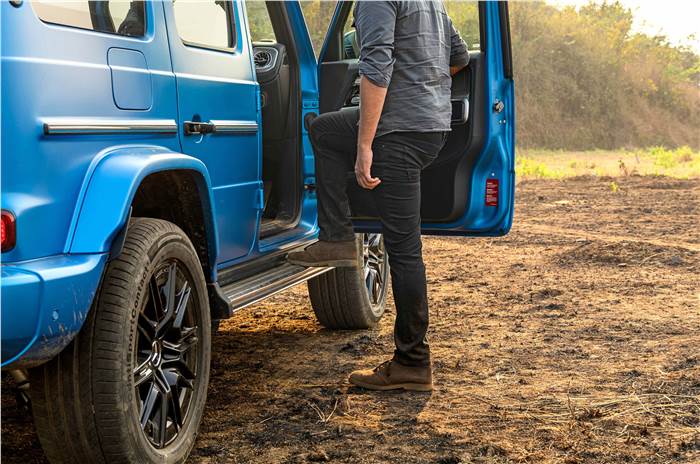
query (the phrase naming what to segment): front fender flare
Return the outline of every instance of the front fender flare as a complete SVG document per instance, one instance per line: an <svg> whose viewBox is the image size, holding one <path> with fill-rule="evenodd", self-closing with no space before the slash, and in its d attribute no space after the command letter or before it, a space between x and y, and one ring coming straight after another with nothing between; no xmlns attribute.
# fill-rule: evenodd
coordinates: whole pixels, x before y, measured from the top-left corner
<svg viewBox="0 0 700 464"><path fill-rule="evenodd" d="M142 181L151 174L171 170L179 170L190 171L194 176L199 190L209 249L209 272L213 272L218 255L218 239L215 223L215 204L213 199L210 179L206 165L196 158L161 147L153 146L127 146L109 149L97 156L88 169L80 194L67 239L65 253L101 253L108 252L114 239L126 223L134 196Z"/></svg>

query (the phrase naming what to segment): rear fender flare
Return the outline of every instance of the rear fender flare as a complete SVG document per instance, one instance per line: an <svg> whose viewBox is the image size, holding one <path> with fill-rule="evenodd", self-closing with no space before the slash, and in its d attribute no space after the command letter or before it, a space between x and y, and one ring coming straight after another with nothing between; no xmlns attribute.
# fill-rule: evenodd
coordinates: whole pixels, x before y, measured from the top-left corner
<svg viewBox="0 0 700 464"><path fill-rule="evenodd" d="M114 240L128 221L132 201L142 181L151 174L164 171L189 171L194 177L198 187L208 244L210 278L215 281L215 265L218 255L218 237L215 225L215 206L208 171L204 163L193 157L158 146L121 146L102 151L92 162L85 177L78 199L65 247L65 253L109 253Z"/></svg>

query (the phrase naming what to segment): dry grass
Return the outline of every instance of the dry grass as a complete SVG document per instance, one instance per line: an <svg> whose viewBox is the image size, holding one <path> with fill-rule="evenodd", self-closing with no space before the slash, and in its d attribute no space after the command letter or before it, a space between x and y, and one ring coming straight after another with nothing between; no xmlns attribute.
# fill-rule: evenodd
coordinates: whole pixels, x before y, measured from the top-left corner
<svg viewBox="0 0 700 464"><path fill-rule="evenodd" d="M516 172L519 178L561 179L579 176L616 177L626 177L634 175L643 175L664 176L681 179L700 178L700 152L684 147L671 150L660 147L652 147L647 149L619 151L597 150L593 151L562 151L527 149L519 150L516 157Z"/></svg>

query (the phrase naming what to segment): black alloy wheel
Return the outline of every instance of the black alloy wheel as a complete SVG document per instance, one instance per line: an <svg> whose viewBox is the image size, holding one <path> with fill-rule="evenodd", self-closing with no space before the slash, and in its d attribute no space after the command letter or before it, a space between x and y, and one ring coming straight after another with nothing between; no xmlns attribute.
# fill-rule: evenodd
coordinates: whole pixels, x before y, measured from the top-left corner
<svg viewBox="0 0 700 464"><path fill-rule="evenodd" d="M162 263L161 267L155 271L149 282L149 294L138 320L138 334L134 348L135 352L134 386L139 404L139 419L142 430L149 442L157 449L162 449L176 439L191 406L198 369L199 329L195 322L200 319L196 313L198 309L191 299L191 279L185 267L172 259Z"/></svg>

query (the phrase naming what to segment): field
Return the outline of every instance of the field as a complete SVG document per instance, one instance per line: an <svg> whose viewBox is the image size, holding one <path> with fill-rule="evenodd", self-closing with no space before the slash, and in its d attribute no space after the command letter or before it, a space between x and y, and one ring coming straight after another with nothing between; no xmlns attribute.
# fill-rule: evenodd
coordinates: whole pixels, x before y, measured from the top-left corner
<svg viewBox="0 0 700 464"><path fill-rule="evenodd" d="M683 179L615 173L616 178L600 176L571 177L530 174L518 186L515 226L507 237L495 239L426 238L425 245L431 304L431 332L436 389L432 394L368 393L350 388L345 378L352 369L376 365L392 352L393 306L375 331L338 333L324 330L316 323L303 286L240 312L224 323L215 339L211 386L201 433L190 461L194 463L301 463L305 462L388 463L700 463L700 180L689 174ZM6 387L2 397L2 463L44 462L30 419L18 410ZM527 153L527 157L553 171L559 165L541 161L545 154ZM568 170L576 159L560 162ZM614 158L607 170L620 169Z"/></svg>
<svg viewBox="0 0 700 464"><path fill-rule="evenodd" d="M653 147L646 149L615 151L602 150L588 151L562 151L527 149L518 151L516 170L519 178L536 178L559 179L581 176L612 177L627 177L637 175L664 176L683 179L700 178L700 153L688 147L682 147L675 149L668 149L661 147Z"/></svg>

